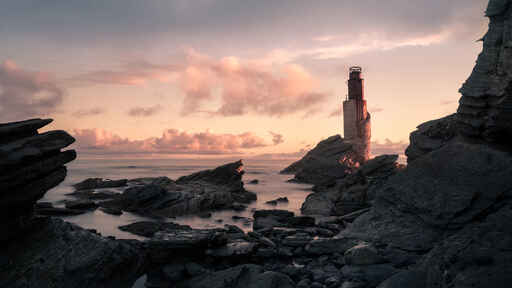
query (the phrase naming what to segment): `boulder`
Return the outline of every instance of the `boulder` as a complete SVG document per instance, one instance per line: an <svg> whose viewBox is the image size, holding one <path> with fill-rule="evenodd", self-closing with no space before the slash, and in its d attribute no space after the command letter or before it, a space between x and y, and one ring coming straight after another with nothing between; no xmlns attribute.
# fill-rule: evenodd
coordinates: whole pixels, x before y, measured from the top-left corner
<svg viewBox="0 0 512 288"><path fill-rule="evenodd" d="M179 288L223 288L227 287L238 288L256 288L260 287L275 288L291 288L296 286L289 277L280 273L269 271L265 271L261 266L250 264L246 264L223 270L212 273L199 276L175 285Z"/></svg>
<svg viewBox="0 0 512 288"><path fill-rule="evenodd" d="M405 154L409 163L422 156L440 148L457 136L457 128L456 115L452 114L443 118L429 121L418 126L416 131L412 132L410 135L410 145L406 148Z"/></svg>
<svg viewBox="0 0 512 288"><path fill-rule="evenodd" d="M145 257L137 243L129 241L112 240L56 218L36 218L31 221L30 231L12 241L3 244L0 250L0 287L57 287L130 287L142 273L145 265Z"/></svg>
<svg viewBox="0 0 512 288"><path fill-rule="evenodd" d="M89 178L85 180L75 184L73 186L77 191L84 190L88 190L104 188L111 188L122 187L126 186L128 181L127 179L115 180L106 179L98 178Z"/></svg>
<svg viewBox="0 0 512 288"><path fill-rule="evenodd" d="M304 183L319 184L333 178L339 178L343 176L349 168L339 162L344 157L351 151L352 147L350 143L345 142L343 138L339 135L334 135L320 142L301 159L281 171L282 174L295 174L294 181Z"/></svg>
<svg viewBox="0 0 512 288"><path fill-rule="evenodd" d="M201 171L188 176L181 177L175 182L165 177L153 178L141 178L127 181L136 185L126 189L118 196L109 201L103 201L98 205L108 208L114 208L152 217L172 217L191 214L202 215L211 215L210 211L225 209L243 210L247 207L240 203L249 203L256 200L256 194L245 189L242 182L243 166L241 160L209 170Z"/></svg>
<svg viewBox="0 0 512 288"><path fill-rule="evenodd" d="M325 216L338 215L345 215L369 207L375 196L375 190L379 187L392 175L396 173L401 169L397 162L399 155L381 155L368 161L360 167L338 179L334 179L330 182L325 182L314 187L315 193L308 195L301 208L302 214L311 215L321 215Z"/></svg>

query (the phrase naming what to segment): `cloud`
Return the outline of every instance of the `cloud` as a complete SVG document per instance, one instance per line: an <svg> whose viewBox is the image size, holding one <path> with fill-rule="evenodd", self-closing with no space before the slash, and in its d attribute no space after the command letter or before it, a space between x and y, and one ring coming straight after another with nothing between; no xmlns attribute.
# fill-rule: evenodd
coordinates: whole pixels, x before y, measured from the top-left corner
<svg viewBox="0 0 512 288"><path fill-rule="evenodd" d="M282 134L275 133L271 131L268 132L272 135L273 138L272 139L274 145L278 145L284 142L284 138Z"/></svg>
<svg viewBox="0 0 512 288"><path fill-rule="evenodd" d="M21 120L26 118L47 115L56 111L57 107L62 103L64 97L65 91L57 85L55 81L49 74L42 72L25 70L18 67L12 60L8 60L0 64L0 120L5 121Z"/></svg>
<svg viewBox="0 0 512 288"><path fill-rule="evenodd" d="M157 65L142 61L138 64L126 64L115 70L91 71L85 74L76 76L67 81L71 84L93 84L126 85L139 86L155 80L175 83L184 95L184 99L181 114L185 116L197 113L207 113L211 116L239 116L251 113L274 117L279 117L304 111L306 115L311 115L327 97L327 93L321 90L318 80L303 67L296 64L288 64L275 67L256 60L248 60L244 61L235 57L226 57L218 60L189 49L184 57L170 59L171 64ZM216 105L213 109L205 110L202 106L209 101L216 101Z"/></svg>
<svg viewBox="0 0 512 288"><path fill-rule="evenodd" d="M199 54L194 51L189 51L189 64L180 81L182 89L185 94L185 101L181 115L188 115L201 111L201 104L212 99L215 91L220 87L220 106L211 112L216 115L223 116L238 116L252 113L274 117L279 117L300 112L309 112L326 99L327 94L321 91L316 79L302 66L294 64L283 65L274 73L271 68L256 61L242 61L235 57L227 57L217 60Z"/></svg>
<svg viewBox="0 0 512 288"><path fill-rule="evenodd" d="M105 109L104 109L100 107L93 107L95 108L88 109L84 109L78 110L71 114L75 117L80 118L94 116L102 114L106 112Z"/></svg>
<svg viewBox="0 0 512 288"><path fill-rule="evenodd" d="M94 70L66 79L67 85L88 85L92 84L101 85L114 85L135 86L144 85L151 81L156 80L162 82L170 82L174 80L177 74L176 74L182 66L176 64L162 65L158 65L147 62L147 61L140 60L125 63L116 69Z"/></svg>
<svg viewBox="0 0 512 288"><path fill-rule="evenodd" d="M77 139L76 144L80 153L101 155L120 154L210 154L214 155L221 154L236 154L243 153L247 150L269 146L263 139L249 132L238 134L215 134L208 131L197 133L190 133L173 129L169 129L163 132L162 136L158 137L153 137L141 140L131 140L102 129L96 128L94 129L75 129L70 133Z"/></svg>
<svg viewBox="0 0 512 288"><path fill-rule="evenodd" d="M394 142L389 139L385 139L383 143L378 142L380 141L375 141L371 142L371 153L376 156L384 154L396 154L403 155L409 143L403 142L405 141Z"/></svg>
<svg viewBox="0 0 512 288"><path fill-rule="evenodd" d="M148 117L154 115L162 110L163 107L162 106L157 104L157 105L152 106L148 107L135 107L133 108L128 111L128 115L134 117Z"/></svg>

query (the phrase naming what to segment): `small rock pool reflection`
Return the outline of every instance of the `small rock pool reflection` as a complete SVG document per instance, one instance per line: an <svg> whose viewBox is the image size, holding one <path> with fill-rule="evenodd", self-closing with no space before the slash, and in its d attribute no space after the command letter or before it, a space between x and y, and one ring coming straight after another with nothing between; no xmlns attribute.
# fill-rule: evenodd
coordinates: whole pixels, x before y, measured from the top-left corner
<svg viewBox="0 0 512 288"><path fill-rule="evenodd" d="M189 216L157 220L125 212L120 217L104 213L98 209L81 215L62 217L66 220L88 229L95 229L104 236L114 236L120 239L136 239L143 240L144 238L118 229L118 227L139 221L166 221L189 225L194 228L207 228L222 227L226 224L236 225L245 231L252 230L252 223L243 220L234 220L233 216L252 218L252 214L255 209L285 209L300 215L300 208L307 195L311 192L311 185L298 184L285 182L292 176L288 175L280 175L279 171L291 163L291 160L259 160L249 159L243 161L245 173L243 179L246 189L257 193L258 200L250 204L247 210L239 212L229 210L213 212L211 218L202 218L195 216ZM56 206L63 206L65 200L74 198L66 195L74 190L71 185L91 177L114 179L166 176L174 180L181 176L188 175L201 170L210 169L239 159L110 159L78 159L68 165L68 175L65 181L60 185L47 193L41 201L51 202ZM275 206L264 203L280 197L288 197L289 203L279 203ZM247 184L254 179L260 180L258 184Z"/></svg>

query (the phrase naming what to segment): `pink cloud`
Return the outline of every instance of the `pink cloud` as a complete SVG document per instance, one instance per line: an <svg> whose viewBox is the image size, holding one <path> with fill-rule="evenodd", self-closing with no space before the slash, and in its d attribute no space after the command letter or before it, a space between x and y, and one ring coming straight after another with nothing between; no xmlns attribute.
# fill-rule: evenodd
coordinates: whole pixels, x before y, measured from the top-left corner
<svg viewBox="0 0 512 288"><path fill-rule="evenodd" d="M191 133L170 129L164 131L161 137L153 137L142 140L131 140L101 129L76 129L72 131L72 135L77 139L77 148L81 153L106 155L111 154L232 154L241 153L245 150L269 146L264 139L249 132L238 134L215 134L208 131L197 133Z"/></svg>
<svg viewBox="0 0 512 288"><path fill-rule="evenodd" d="M24 119L24 118L47 115L56 111L57 107L62 103L65 92L62 88L58 86L52 76L46 73L38 71L31 71L20 68L12 60L7 60L0 64L0 120L10 121Z"/></svg>
<svg viewBox="0 0 512 288"><path fill-rule="evenodd" d="M234 57L227 57L220 59L215 59L198 53L194 51L188 51L185 57L172 59L171 64L157 65L146 62L124 64L118 70L108 70L94 71L68 79L69 84L141 85L154 81L172 82L179 88L185 97L183 103L181 114L186 115L204 112L219 116L237 116L252 113L274 117L279 117L299 112L306 112L306 116L325 100L327 94L320 89L317 79L302 66L294 64L287 64L276 67L257 61L243 61ZM204 109L204 104L214 99L218 104L212 108Z"/></svg>

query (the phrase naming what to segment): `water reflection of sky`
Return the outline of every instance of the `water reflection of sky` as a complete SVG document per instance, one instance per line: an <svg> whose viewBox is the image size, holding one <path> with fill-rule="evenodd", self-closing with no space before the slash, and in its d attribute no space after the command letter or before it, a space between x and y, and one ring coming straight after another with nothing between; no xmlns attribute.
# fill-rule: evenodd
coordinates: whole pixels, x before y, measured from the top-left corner
<svg viewBox="0 0 512 288"><path fill-rule="evenodd" d="M300 208L306 196L310 193L310 186L290 183L286 182L291 176L278 174L279 170L286 166L288 162L273 160L244 160L245 169L244 182L248 184L249 180L258 179L260 183L255 185L245 184L246 189L257 193L258 200L250 204L247 210L239 212L229 210L213 212L211 218L205 219L194 216L179 217L165 220L189 225L195 228L205 228L222 227L226 224L233 224L245 230L250 230L252 226L244 226L243 221L236 221L232 219L233 215L251 218L253 209L285 209L300 214ZM73 191L71 185L87 178L96 177L112 179L167 176L172 179L206 169L210 169L229 162L235 159L226 160L212 159L203 160L175 159L164 159L108 160L79 159L68 165L68 176L62 184L48 192L41 201L51 201L57 206L62 205L63 201L72 197L64 195ZM120 238L142 239L143 238L120 230L116 227L139 221L155 220L125 212L120 217L104 213L99 210L76 216L63 217L68 221L89 229L95 229L105 236L113 236ZM270 206L264 202L285 196L289 199L289 203L280 203L276 206Z"/></svg>

